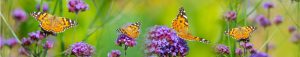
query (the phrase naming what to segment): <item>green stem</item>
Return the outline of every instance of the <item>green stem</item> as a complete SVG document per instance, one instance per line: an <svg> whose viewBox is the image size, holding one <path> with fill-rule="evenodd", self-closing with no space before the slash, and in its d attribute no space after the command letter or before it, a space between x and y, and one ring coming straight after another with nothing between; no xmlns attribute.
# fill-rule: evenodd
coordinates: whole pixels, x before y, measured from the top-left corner
<svg viewBox="0 0 300 57"><path fill-rule="evenodd" d="M3 17L5 16L3 16L1 10L0 13L1 18L7 26L13 35L15 39L16 38L17 41L20 45L21 43L21 42L18 38L16 34L10 26L6 20L7 19Z"/></svg>

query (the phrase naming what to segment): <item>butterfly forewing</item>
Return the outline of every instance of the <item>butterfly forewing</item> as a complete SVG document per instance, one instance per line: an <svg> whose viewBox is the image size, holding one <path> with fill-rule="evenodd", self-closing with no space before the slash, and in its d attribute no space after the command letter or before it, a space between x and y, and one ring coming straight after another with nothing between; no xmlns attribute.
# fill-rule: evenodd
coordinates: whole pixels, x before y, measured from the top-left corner
<svg viewBox="0 0 300 57"><path fill-rule="evenodd" d="M119 33L120 31L121 33L126 35L130 37L131 38L137 38L140 33L140 27L141 23L140 22L136 22L136 23L129 24L118 29Z"/></svg>
<svg viewBox="0 0 300 57"><path fill-rule="evenodd" d="M251 33L255 30L255 27L249 26L244 26L246 27L242 27L234 28L227 32L227 34L228 34L234 38L238 40L244 39L248 39L249 38Z"/></svg>

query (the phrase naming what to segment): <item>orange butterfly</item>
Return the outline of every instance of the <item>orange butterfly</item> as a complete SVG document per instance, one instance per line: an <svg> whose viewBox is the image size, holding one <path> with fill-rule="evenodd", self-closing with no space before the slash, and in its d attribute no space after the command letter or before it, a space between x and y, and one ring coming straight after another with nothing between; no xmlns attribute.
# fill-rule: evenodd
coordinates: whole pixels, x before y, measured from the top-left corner
<svg viewBox="0 0 300 57"><path fill-rule="evenodd" d="M51 33L58 33L63 32L63 31L76 25L78 24L74 21L64 17L60 17L54 16L50 14L42 12L33 12L31 15L36 19L38 20L40 24L39 25L43 30Z"/></svg>
<svg viewBox="0 0 300 57"><path fill-rule="evenodd" d="M187 40L198 41L205 43L209 43L209 41L203 38L197 37L192 35L188 32L188 28L189 26L186 14L184 9L183 8L182 6L179 10L179 14L178 14L176 19L173 20L172 24L172 28L176 31L178 36L183 39Z"/></svg>
<svg viewBox="0 0 300 57"><path fill-rule="evenodd" d="M248 38L249 38L251 33L254 31L255 31L255 27L251 26L247 26L243 27L240 27L234 28L229 31L226 31L226 35L227 34L233 37L234 39L239 40L248 40Z"/></svg>
<svg viewBox="0 0 300 57"><path fill-rule="evenodd" d="M131 38L135 38L133 39L137 38L140 33L140 27L141 23L139 22L135 22L137 23L126 24L128 25L122 27L116 30L120 31L119 32L124 34Z"/></svg>

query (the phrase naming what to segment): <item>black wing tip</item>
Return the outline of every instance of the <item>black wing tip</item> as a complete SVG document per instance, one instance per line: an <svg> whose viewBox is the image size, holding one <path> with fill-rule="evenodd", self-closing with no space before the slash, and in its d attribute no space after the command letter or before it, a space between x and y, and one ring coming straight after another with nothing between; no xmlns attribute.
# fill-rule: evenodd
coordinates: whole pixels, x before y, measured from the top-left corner
<svg viewBox="0 0 300 57"><path fill-rule="evenodd" d="M205 39L201 39L200 42L207 44L208 44L210 43L211 42Z"/></svg>

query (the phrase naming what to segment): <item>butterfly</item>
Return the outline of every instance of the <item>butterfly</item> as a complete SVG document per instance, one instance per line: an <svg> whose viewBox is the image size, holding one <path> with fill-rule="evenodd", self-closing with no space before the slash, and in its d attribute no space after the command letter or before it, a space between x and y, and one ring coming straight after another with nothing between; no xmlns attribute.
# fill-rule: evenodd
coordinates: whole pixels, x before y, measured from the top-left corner
<svg viewBox="0 0 300 57"><path fill-rule="evenodd" d="M140 33L140 27L141 23L139 22L135 22L137 23L131 23L124 26L116 30L119 32L128 36L128 37L136 39Z"/></svg>
<svg viewBox="0 0 300 57"><path fill-rule="evenodd" d="M47 32L54 33L54 34L57 33L63 32L63 31L76 25L77 25L77 22L74 21L68 18L55 16L52 15L44 12L33 12L31 15L36 19L38 20L40 24L39 25L42 29L42 30Z"/></svg>
<svg viewBox="0 0 300 57"><path fill-rule="evenodd" d="M178 36L183 39L187 40L198 41L205 43L209 43L209 41L203 38L202 38L195 36L194 36L188 32L189 26L187 18L185 11L183 7L182 6L179 10L179 15L178 13L177 18L175 18L172 22L172 28L176 31Z"/></svg>
<svg viewBox="0 0 300 57"><path fill-rule="evenodd" d="M256 30L256 28L252 26L244 26L246 27L241 27L233 28L229 31L226 31L225 33L233 37L234 39L239 40L244 40L248 41L249 39L247 38L249 38L251 33Z"/></svg>

